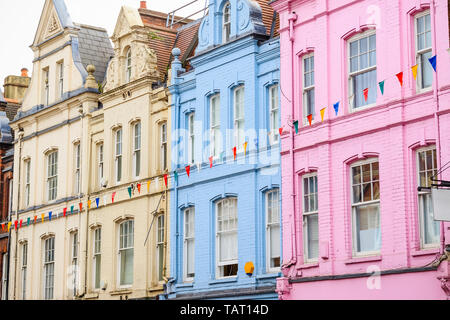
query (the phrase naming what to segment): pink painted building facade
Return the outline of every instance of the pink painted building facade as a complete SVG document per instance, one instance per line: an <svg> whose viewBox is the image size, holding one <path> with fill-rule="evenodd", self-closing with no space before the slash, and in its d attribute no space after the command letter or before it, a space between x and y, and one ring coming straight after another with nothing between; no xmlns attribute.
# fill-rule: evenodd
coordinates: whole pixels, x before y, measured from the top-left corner
<svg viewBox="0 0 450 320"><path fill-rule="evenodd" d="M430 178L450 160L450 93L449 0L275 0L270 4L280 15L281 58L282 185L283 257L283 276L276 281L279 299L448 299L450 295L450 259L440 263L432 263L443 255L450 244L450 223L434 222L431 196L427 189L418 190L419 186L430 187ZM450 169L437 176L450 181ZM437 61L435 73L429 59L435 56ZM298 121L298 133L294 132L294 121Z"/></svg>

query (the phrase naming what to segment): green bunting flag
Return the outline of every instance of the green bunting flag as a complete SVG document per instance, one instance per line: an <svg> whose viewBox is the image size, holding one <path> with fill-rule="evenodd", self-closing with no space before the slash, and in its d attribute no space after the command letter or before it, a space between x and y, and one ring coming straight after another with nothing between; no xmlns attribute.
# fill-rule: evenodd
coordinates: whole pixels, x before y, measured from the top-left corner
<svg viewBox="0 0 450 320"><path fill-rule="evenodd" d="M27 226L31 225L30 224L30 219L31 221L30 217L28 217L27 222Z"/></svg>
<svg viewBox="0 0 450 320"><path fill-rule="evenodd" d="M384 95L384 86L385 82L384 80L380 82L379 83L379 87L382 95Z"/></svg>
<svg viewBox="0 0 450 320"><path fill-rule="evenodd" d="M175 182L178 182L178 172L176 171L174 171L174 176Z"/></svg>
<svg viewBox="0 0 450 320"><path fill-rule="evenodd" d="M128 191L130 199L132 196L132 187L130 187L132 186L128 187Z"/></svg>
<svg viewBox="0 0 450 320"><path fill-rule="evenodd" d="M296 134L298 134L298 120L296 120L296 122L295 120L293 124L294 124Z"/></svg>

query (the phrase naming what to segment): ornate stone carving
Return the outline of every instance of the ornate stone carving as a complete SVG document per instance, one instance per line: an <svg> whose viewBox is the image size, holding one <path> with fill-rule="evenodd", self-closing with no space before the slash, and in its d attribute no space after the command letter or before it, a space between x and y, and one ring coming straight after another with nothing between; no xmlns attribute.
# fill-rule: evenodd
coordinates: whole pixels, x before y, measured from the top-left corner
<svg viewBox="0 0 450 320"><path fill-rule="evenodd" d="M107 80L106 84L104 88L104 91L107 91L113 89L115 86L115 76L117 71L117 59L115 58L113 58L110 62L108 66L107 75Z"/></svg>
<svg viewBox="0 0 450 320"><path fill-rule="evenodd" d="M47 26L46 33L46 38L50 37L52 35L57 32L60 28L58 20L54 12L52 12Z"/></svg>
<svg viewBox="0 0 450 320"><path fill-rule="evenodd" d="M135 62L137 77L139 78L149 74L157 76L158 75L157 66L157 57L154 50L149 49L146 44L139 44L136 49Z"/></svg>
<svg viewBox="0 0 450 320"><path fill-rule="evenodd" d="M209 16L206 16L201 23L199 34L199 45L202 46L207 46L209 42Z"/></svg>
<svg viewBox="0 0 450 320"><path fill-rule="evenodd" d="M239 30L243 30L248 26L250 19L250 15L249 8L245 1L244 0L240 0L237 6L238 12Z"/></svg>

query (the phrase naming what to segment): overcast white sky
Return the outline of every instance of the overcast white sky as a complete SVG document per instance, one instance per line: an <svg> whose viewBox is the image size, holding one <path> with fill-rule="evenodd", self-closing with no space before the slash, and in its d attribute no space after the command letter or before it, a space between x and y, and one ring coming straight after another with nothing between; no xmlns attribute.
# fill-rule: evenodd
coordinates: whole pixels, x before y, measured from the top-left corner
<svg viewBox="0 0 450 320"><path fill-rule="evenodd" d="M32 50L28 47L32 44L45 0L0 0L0 86L3 92L4 78L9 75L20 75L21 68L25 67L29 69L31 77L33 55ZM119 12L122 5L138 8L140 4L140 0L65 0L66 5L73 21L76 22L106 28L110 36L112 35ZM170 12L192 1L193 0L147 0L147 8L153 10L164 12ZM175 14L184 16L189 15L201 9L205 6L206 0L199 0L188 7L179 11Z"/></svg>

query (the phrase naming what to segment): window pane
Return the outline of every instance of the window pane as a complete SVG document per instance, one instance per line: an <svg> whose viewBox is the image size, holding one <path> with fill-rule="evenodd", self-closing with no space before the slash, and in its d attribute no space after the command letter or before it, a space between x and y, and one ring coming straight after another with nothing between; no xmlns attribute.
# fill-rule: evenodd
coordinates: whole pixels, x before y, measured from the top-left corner
<svg viewBox="0 0 450 320"><path fill-rule="evenodd" d="M370 182L371 180L371 166L370 164L366 164L362 166L363 172L363 182Z"/></svg>
<svg viewBox="0 0 450 320"><path fill-rule="evenodd" d="M372 70L352 77L353 91L355 102L355 107L360 107L366 105L371 104L376 102L377 90L374 88L377 88L376 70ZM369 88L367 102L365 99L363 92L365 88Z"/></svg>
<svg viewBox="0 0 450 320"><path fill-rule="evenodd" d="M357 252L378 251L381 246L381 232L379 218L379 206L377 203L376 205L364 206L360 206L355 208L356 212L356 222L357 244Z"/></svg>
<svg viewBox="0 0 450 320"><path fill-rule="evenodd" d="M129 285L133 283L133 262L134 256L133 249L127 249L121 251L121 263L120 284L123 285Z"/></svg>
<svg viewBox="0 0 450 320"><path fill-rule="evenodd" d="M432 87L433 73L433 69L428 59L432 57L432 53L433 52L429 51L420 55L421 72L422 78L422 88Z"/></svg>
<svg viewBox="0 0 450 320"><path fill-rule="evenodd" d="M352 170L353 184L357 184L361 183L361 167L359 166L355 166L357 167L353 167Z"/></svg>
<svg viewBox="0 0 450 320"><path fill-rule="evenodd" d="M372 199L372 185L369 183L363 185L363 189L364 199L363 197L364 202L373 200Z"/></svg>
<svg viewBox="0 0 450 320"><path fill-rule="evenodd" d="M307 230L308 238L308 259L314 259L318 258L319 250L319 242L318 221L318 216L319 215L315 214L313 215L307 216L307 224L308 232Z"/></svg>
<svg viewBox="0 0 450 320"><path fill-rule="evenodd" d="M353 203L357 203L362 202L361 193L361 186L359 185L355 186L353 186Z"/></svg>
<svg viewBox="0 0 450 320"><path fill-rule="evenodd" d="M431 198L431 194L423 194L419 196L420 206L420 210L422 218L423 224L422 229L423 227L423 234L424 238L423 240L423 244L438 244L440 240L440 225L439 221L434 220L432 199Z"/></svg>
<svg viewBox="0 0 450 320"><path fill-rule="evenodd" d="M373 164L372 162L372 180L375 181L379 180L379 164L378 162L374 162Z"/></svg>

